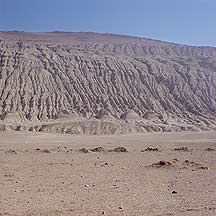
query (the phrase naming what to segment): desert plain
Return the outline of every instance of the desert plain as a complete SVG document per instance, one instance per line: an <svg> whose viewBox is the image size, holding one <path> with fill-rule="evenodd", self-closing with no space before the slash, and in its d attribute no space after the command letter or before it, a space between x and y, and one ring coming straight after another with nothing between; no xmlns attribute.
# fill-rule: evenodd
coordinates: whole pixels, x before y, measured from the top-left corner
<svg viewBox="0 0 216 216"><path fill-rule="evenodd" d="M136 216L140 215L163 216L203 216L207 215L212 216L216 215L216 132L204 132L158 133L147 133L141 134L96 136L60 134L49 134L29 132L0 132L0 216L43 215L75 215L90 216L103 215Z"/></svg>

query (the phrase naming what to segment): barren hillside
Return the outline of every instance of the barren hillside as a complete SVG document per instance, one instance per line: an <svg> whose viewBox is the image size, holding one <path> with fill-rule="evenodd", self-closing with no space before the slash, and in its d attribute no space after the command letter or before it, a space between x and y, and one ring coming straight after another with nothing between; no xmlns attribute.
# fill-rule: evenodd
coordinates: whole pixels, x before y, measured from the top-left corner
<svg viewBox="0 0 216 216"><path fill-rule="evenodd" d="M188 46L142 38L107 34L54 32L48 33L1 32L0 34L0 130L30 130L65 133L88 134L102 134L157 131L208 130L216 130L216 48L208 47L198 47Z"/></svg>

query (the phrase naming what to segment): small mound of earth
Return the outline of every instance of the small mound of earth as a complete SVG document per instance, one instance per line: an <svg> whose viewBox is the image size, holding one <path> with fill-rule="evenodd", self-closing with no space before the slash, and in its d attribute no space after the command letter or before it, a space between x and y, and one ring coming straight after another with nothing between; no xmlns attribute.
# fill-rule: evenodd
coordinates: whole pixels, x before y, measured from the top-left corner
<svg viewBox="0 0 216 216"><path fill-rule="evenodd" d="M15 150L11 149L8 150L4 152L7 154L17 154L17 152Z"/></svg>
<svg viewBox="0 0 216 216"><path fill-rule="evenodd" d="M126 148L122 147L118 147L114 149L113 148L112 152L128 152Z"/></svg>
<svg viewBox="0 0 216 216"><path fill-rule="evenodd" d="M180 147L178 148L173 149L176 151L189 151L188 147Z"/></svg>
<svg viewBox="0 0 216 216"><path fill-rule="evenodd" d="M162 167L166 168L170 167L174 167L175 165L178 161L177 159L174 159L170 161L166 161L162 160L156 163L154 163L150 166L158 168L164 168Z"/></svg>
<svg viewBox="0 0 216 216"><path fill-rule="evenodd" d="M205 151L214 151L216 150L212 148L209 148L205 149Z"/></svg>
<svg viewBox="0 0 216 216"><path fill-rule="evenodd" d="M130 122L133 122L141 120L141 116L140 118L139 114L132 110L129 111L124 113L120 116L120 118Z"/></svg>
<svg viewBox="0 0 216 216"><path fill-rule="evenodd" d="M49 153L51 152L47 149L45 149L40 151L43 153Z"/></svg>
<svg viewBox="0 0 216 216"><path fill-rule="evenodd" d="M85 148L81 148L79 151L84 153L88 153L89 151L89 150Z"/></svg>
<svg viewBox="0 0 216 216"><path fill-rule="evenodd" d="M34 150L42 153L52 153L47 149L43 149L37 148Z"/></svg>
<svg viewBox="0 0 216 216"><path fill-rule="evenodd" d="M101 147L97 147L90 150L93 152L105 152L107 150L105 148Z"/></svg>
<svg viewBox="0 0 216 216"><path fill-rule="evenodd" d="M43 149L37 148L36 151L38 151L42 153L52 153L47 149Z"/></svg>
<svg viewBox="0 0 216 216"><path fill-rule="evenodd" d="M146 149L141 151L141 152L150 151L159 151L159 149L157 148L153 148L150 147L146 148Z"/></svg>
<svg viewBox="0 0 216 216"><path fill-rule="evenodd" d="M204 165L191 161L187 160L186 159L183 163L184 168L189 168L190 167L194 169L199 169L208 170L208 167L206 166L202 166Z"/></svg>

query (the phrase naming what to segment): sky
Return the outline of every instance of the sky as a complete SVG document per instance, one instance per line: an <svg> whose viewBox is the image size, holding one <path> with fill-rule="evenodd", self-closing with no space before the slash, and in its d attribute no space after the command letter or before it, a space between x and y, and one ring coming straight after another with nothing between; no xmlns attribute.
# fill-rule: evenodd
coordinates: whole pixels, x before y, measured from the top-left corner
<svg viewBox="0 0 216 216"><path fill-rule="evenodd" d="M0 0L0 30L12 30L41 32L48 31L75 31L113 33L138 36L175 42L184 44L216 46L216 0Z"/></svg>

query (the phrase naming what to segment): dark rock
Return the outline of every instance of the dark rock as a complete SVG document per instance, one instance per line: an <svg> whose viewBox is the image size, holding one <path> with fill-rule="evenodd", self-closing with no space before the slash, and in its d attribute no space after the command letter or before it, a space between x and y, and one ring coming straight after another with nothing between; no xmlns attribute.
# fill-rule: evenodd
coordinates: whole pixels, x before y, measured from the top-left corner
<svg viewBox="0 0 216 216"><path fill-rule="evenodd" d="M126 148L122 147L118 147L112 150L114 152L128 152Z"/></svg>
<svg viewBox="0 0 216 216"><path fill-rule="evenodd" d="M209 148L205 149L205 151L214 151L216 150L212 148Z"/></svg>
<svg viewBox="0 0 216 216"><path fill-rule="evenodd" d="M83 148L79 150L80 152L87 153L89 152L88 149L84 148Z"/></svg>
<svg viewBox="0 0 216 216"><path fill-rule="evenodd" d="M148 151L159 151L159 149L157 148L153 148L149 147L147 148L143 151L141 152Z"/></svg>
<svg viewBox="0 0 216 216"><path fill-rule="evenodd" d="M93 152L105 152L106 150L102 147L97 147L90 150Z"/></svg>
<svg viewBox="0 0 216 216"><path fill-rule="evenodd" d="M188 147L180 147L178 148L173 149L176 151L189 151Z"/></svg>

